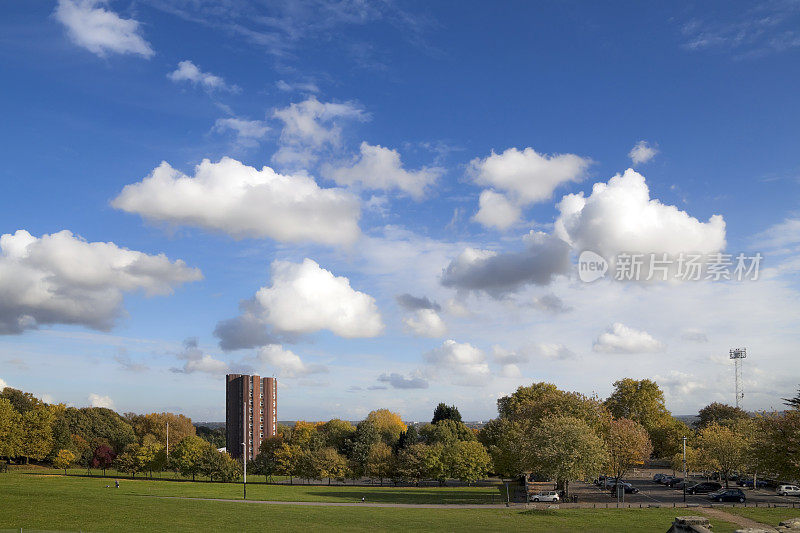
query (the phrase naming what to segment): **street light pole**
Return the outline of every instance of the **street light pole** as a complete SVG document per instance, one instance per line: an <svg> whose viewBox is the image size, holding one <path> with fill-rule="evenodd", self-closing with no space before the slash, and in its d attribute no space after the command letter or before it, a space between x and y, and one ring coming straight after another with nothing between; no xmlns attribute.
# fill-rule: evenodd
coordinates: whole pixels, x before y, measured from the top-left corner
<svg viewBox="0 0 800 533"><path fill-rule="evenodd" d="M686 449L686 441L687 439L685 435L682 439L683 443L683 502L686 503L686 487L688 482L687 477Z"/></svg>
<svg viewBox="0 0 800 533"><path fill-rule="evenodd" d="M246 442L242 442L244 455L242 455L243 459L243 499L247 500L246 499L246 486L247 464L247 451Z"/></svg>

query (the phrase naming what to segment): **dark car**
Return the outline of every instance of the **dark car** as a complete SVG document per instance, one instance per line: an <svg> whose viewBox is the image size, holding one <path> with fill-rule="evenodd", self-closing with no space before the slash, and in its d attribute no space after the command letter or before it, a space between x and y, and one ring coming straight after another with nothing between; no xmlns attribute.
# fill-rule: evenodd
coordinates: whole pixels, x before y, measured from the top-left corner
<svg viewBox="0 0 800 533"><path fill-rule="evenodd" d="M653 481L657 483L660 483L662 479L667 475L662 473L658 473L653 476Z"/></svg>
<svg viewBox="0 0 800 533"><path fill-rule="evenodd" d="M679 483L683 482L683 478L675 477L676 478L672 478L668 483L669 488L670 487L674 487Z"/></svg>
<svg viewBox="0 0 800 533"><path fill-rule="evenodd" d="M719 502L736 502L743 503L746 501L746 497L744 493L741 489L736 488L732 489L723 489L710 493L709 497L712 501Z"/></svg>
<svg viewBox="0 0 800 533"><path fill-rule="evenodd" d="M672 488L682 491L685 487L687 489L697 483L697 481L690 480L688 481L682 481L672 486Z"/></svg>
<svg viewBox="0 0 800 533"><path fill-rule="evenodd" d="M666 475L665 476L661 478L658 482L665 485L668 485L671 480L676 476Z"/></svg>
<svg viewBox="0 0 800 533"><path fill-rule="evenodd" d="M753 488L753 479L744 479L737 482L738 485L750 488ZM768 486L768 482L763 480L756 480L756 488L764 488Z"/></svg>
<svg viewBox="0 0 800 533"><path fill-rule="evenodd" d="M619 484L623 487L624 492L630 494L635 494L639 492L639 489L630 484L631 483L623 482ZM617 490L617 484L615 483L610 489L612 494L616 494Z"/></svg>
<svg viewBox="0 0 800 533"><path fill-rule="evenodd" d="M722 484L715 482L702 482L691 486L686 489L688 494L693 494L710 493L718 491L722 488Z"/></svg>

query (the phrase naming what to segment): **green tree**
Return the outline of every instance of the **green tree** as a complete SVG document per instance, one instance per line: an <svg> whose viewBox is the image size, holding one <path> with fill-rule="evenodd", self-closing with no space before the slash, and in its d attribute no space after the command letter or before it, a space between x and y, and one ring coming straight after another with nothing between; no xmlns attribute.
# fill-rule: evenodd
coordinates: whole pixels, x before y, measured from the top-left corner
<svg viewBox="0 0 800 533"><path fill-rule="evenodd" d="M427 444L435 444L439 443L447 445L460 441L475 441L476 437L475 432L461 422L450 419L445 419L434 424L425 424L420 430L420 435Z"/></svg>
<svg viewBox="0 0 800 533"><path fill-rule="evenodd" d="M53 416L51 410L44 405L40 405L26 411L22 415L22 439L20 452L25 459L27 464L29 459L42 460L47 456L52 448L52 426Z"/></svg>
<svg viewBox="0 0 800 533"><path fill-rule="evenodd" d="M457 441L446 446L444 450L450 476L470 485L479 479L485 478L491 463L491 459L484 446L480 443L476 441Z"/></svg>
<svg viewBox="0 0 800 533"><path fill-rule="evenodd" d="M22 445L22 417L14 407L9 399L4 397L0 397L0 457L10 458L22 455L21 451Z"/></svg>
<svg viewBox="0 0 800 533"><path fill-rule="evenodd" d="M627 378L614 382L614 391L604 403L615 418L625 418L637 422L649 430L663 423L670 415L666 407L663 393L656 382L648 379L636 380Z"/></svg>
<svg viewBox="0 0 800 533"><path fill-rule="evenodd" d="M584 420L573 417L552 417L543 419L522 451L529 466L527 470L540 473L562 485L568 494L570 481L594 477L599 473L607 460L607 451L604 441Z"/></svg>
<svg viewBox="0 0 800 533"><path fill-rule="evenodd" d="M293 484L293 478L296 474L299 460L303 450L297 445L291 445L284 442L275 451L274 455L276 466L275 472L279 475L290 476L290 484Z"/></svg>
<svg viewBox="0 0 800 533"><path fill-rule="evenodd" d="M437 480L441 487L445 485L449 472L448 466L444 449L444 445L440 444L434 444L436 445L426 446L426 453L424 457L424 470L427 478Z"/></svg>
<svg viewBox="0 0 800 533"><path fill-rule="evenodd" d="M351 469L355 478L367 475L367 465L369 453L372 446L381 440L381 436L374 422L368 420L364 420L357 425L356 430L349 447L350 449L349 457L351 461Z"/></svg>
<svg viewBox="0 0 800 533"><path fill-rule="evenodd" d="M116 453L120 453L128 444L139 442L132 426L115 411L105 408L83 408L79 409L68 407L58 416L63 416L68 425L70 434L80 436L93 445L104 443L108 444Z"/></svg>
<svg viewBox="0 0 800 533"><path fill-rule="evenodd" d="M33 394L9 387L4 387L0 393L0 397L8 400L12 405L16 411L22 414L30 410L44 406L44 403L33 395Z"/></svg>
<svg viewBox="0 0 800 533"><path fill-rule="evenodd" d="M207 442L195 435L190 435L181 440L170 452L170 457L178 471L185 476L191 475L193 482L196 475L200 470L203 451L209 446Z"/></svg>
<svg viewBox="0 0 800 533"><path fill-rule="evenodd" d="M348 450L348 441L352 438L355 433L356 429L350 422L338 419L332 419L319 426L318 430L324 437L324 446L335 448L339 454L346 454Z"/></svg>
<svg viewBox="0 0 800 533"><path fill-rule="evenodd" d="M565 416L583 419L594 431L603 432L611 417L605 406L595 397L588 397L580 393L563 391L559 389L553 384L541 382L525 387L520 387L511 395L500 398L497 402L500 418L528 423L531 427L536 426L542 419L558 416Z"/></svg>
<svg viewBox="0 0 800 533"><path fill-rule="evenodd" d="M278 467L275 455L283 444L283 440L281 436L272 436L264 439L261 443L258 453L252 462L253 473L259 475L264 475L267 483L272 476L278 474Z"/></svg>
<svg viewBox="0 0 800 533"><path fill-rule="evenodd" d="M758 442L755 447L758 461L764 470L778 478L787 479L796 479L800 472L800 410L793 409L782 413L773 413L759 418L757 422Z"/></svg>
<svg viewBox="0 0 800 533"><path fill-rule="evenodd" d="M225 429L220 427L212 428L207 426L199 425L196 428L196 435L208 442L218 449L226 446L226 438Z"/></svg>
<svg viewBox="0 0 800 533"><path fill-rule="evenodd" d="M699 449L705 463L719 472L724 479L727 489L730 474L742 470L747 462L748 447L749 443L747 437L741 434L730 427L716 423L712 423L700 430L698 438Z"/></svg>
<svg viewBox="0 0 800 533"><path fill-rule="evenodd" d="M401 433L396 446L394 450L398 451L415 444L419 442L420 438L417 430L414 425L409 425L405 431Z"/></svg>
<svg viewBox="0 0 800 533"><path fill-rule="evenodd" d="M143 437L138 456L143 470L147 470L152 478L152 471L161 471L166 467L167 459L165 450L165 446L160 443L158 437L152 434L147 434Z"/></svg>
<svg viewBox="0 0 800 533"><path fill-rule="evenodd" d="M457 422L462 422L462 418L459 411L455 405L449 406L444 403L439 403L434 411L431 425L444 420L451 420Z"/></svg>
<svg viewBox="0 0 800 533"><path fill-rule="evenodd" d="M699 417L696 424L699 430L713 424L728 425L739 420L750 418L748 414L740 408L717 402L713 402L699 411Z"/></svg>
<svg viewBox="0 0 800 533"><path fill-rule="evenodd" d="M622 418L612 420L606 442L608 453L608 462L610 471L617 480L622 480L632 468L648 459L652 451L652 446L647 432L642 425L632 420Z"/></svg>
<svg viewBox="0 0 800 533"><path fill-rule="evenodd" d="M785 405L791 409L800 409L800 388L799 388L796 395L791 398L783 398Z"/></svg>
<svg viewBox="0 0 800 533"><path fill-rule="evenodd" d="M523 473L528 465L519 452L527 446L531 436L532 427L529 423L522 421L513 421L499 417L487 423L478 434L478 439L487 449L492 459L494 472L505 478L513 478Z"/></svg>
<svg viewBox="0 0 800 533"><path fill-rule="evenodd" d="M671 416L669 416L648 431L653 447L653 456L659 458L669 458L682 451L682 438L685 436L691 440L694 436L694 431L683 422Z"/></svg>
<svg viewBox="0 0 800 533"><path fill-rule="evenodd" d="M314 453L314 461L317 463L315 469L320 478L327 478L329 486L331 483L331 478L341 480L345 478L348 472L347 459L343 456L333 447L327 447L319 450Z"/></svg>
<svg viewBox="0 0 800 533"><path fill-rule="evenodd" d="M67 468L72 464L76 457L76 456L71 450L65 449L61 449L56 455L53 461L53 466L59 469L63 469L66 477L67 474Z"/></svg>
<svg viewBox="0 0 800 533"><path fill-rule="evenodd" d="M143 471L139 455L139 450L140 446L137 443L127 444L123 452L116 456L116 466L119 471L130 474L135 478L136 473Z"/></svg>
<svg viewBox="0 0 800 533"><path fill-rule="evenodd" d="M383 479L393 475L394 459L391 448L384 442L378 442L370 448L367 460L367 476L379 478L381 485L383 484Z"/></svg>
<svg viewBox="0 0 800 533"><path fill-rule="evenodd" d="M428 451L428 446L421 443L407 445L399 451L397 459L397 472L401 479L411 482L419 486L420 481L427 477L426 458Z"/></svg>

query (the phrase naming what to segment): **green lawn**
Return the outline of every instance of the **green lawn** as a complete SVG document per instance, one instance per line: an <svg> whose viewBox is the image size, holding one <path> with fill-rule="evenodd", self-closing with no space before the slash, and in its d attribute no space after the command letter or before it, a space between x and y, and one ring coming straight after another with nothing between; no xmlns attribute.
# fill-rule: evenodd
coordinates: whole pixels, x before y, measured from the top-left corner
<svg viewBox="0 0 800 533"><path fill-rule="evenodd" d="M728 512L749 518L765 524L776 526L783 520L791 518L796 518L800 517L800 509L796 508L766 508L762 507L756 508L749 507L745 508L738 507L725 510Z"/></svg>
<svg viewBox="0 0 800 533"><path fill-rule="evenodd" d="M68 477L57 475L50 476L18 473L0 474L0 529L7 528L108 531L182 531L215 530L259 531L274 524L282 530L322 531L411 529L424 531L439 530L457 530L486 531L527 529L551 532L619 530L629 532L665 531L680 510L666 509L524 511L509 509L433 509L304 506L151 498L147 494L196 495L228 491L228 486L205 483L171 483L160 481L123 481L120 489L106 488L107 479ZM341 487L285 487L263 486L264 493L253 495L277 500L279 495L298 494L321 501L352 501L355 491L345 495ZM419 489L420 495L412 494L416 489L387 489L385 498L395 497L399 501L429 500L438 489ZM714 521L714 533L732 532L734 528L730 523ZM381 494L381 489L371 488L368 499Z"/></svg>

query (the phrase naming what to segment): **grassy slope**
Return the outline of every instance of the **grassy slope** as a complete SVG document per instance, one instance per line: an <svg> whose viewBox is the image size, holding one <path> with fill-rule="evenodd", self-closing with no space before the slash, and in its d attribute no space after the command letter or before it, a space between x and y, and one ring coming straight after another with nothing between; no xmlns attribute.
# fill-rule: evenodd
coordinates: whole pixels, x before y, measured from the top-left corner
<svg viewBox="0 0 800 533"><path fill-rule="evenodd" d="M208 490L210 484L174 483L139 481L135 489L126 490L126 486L135 482L125 481L120 489L104 488L108 480L19 474L0 474L0 528L35 528L102 531L119 530L177 531L222 530L256 531L270 524L280 524L281 529L334 531L372 529L463 530L507 530L525 528L554 532L622 530L628 532L665 531L677 512L671 509L520 511L501 509L420 509L352 507L318 507L159 499L146 497L148 486L169 486L173 495L191 494L196 490ZM341 501L341 487L334 487L328 495L327 488L317 486L318 500ZM714 532L723 533L735 530L729 523L715 522Z"/></svg>
<svg viewBox="0 0 800 533"><path fill-rule="evenodd" d="M787 519L800 517L800 508L766 508L762 507L756 508L747 507L749 508L735 507L737 508L726 509L726 511L735 514L749 518L765 524L776 526L783 520Z"/></svg>

